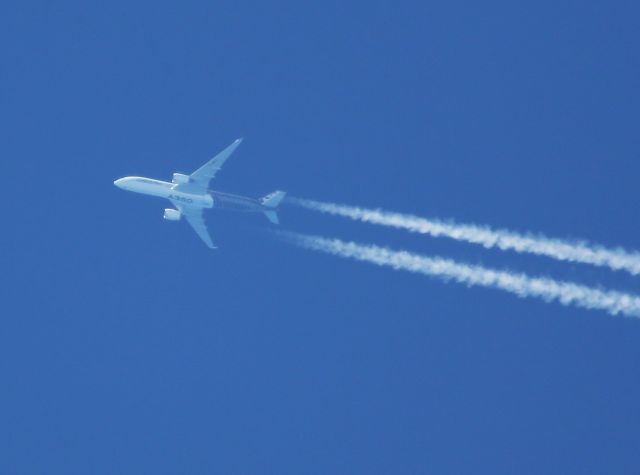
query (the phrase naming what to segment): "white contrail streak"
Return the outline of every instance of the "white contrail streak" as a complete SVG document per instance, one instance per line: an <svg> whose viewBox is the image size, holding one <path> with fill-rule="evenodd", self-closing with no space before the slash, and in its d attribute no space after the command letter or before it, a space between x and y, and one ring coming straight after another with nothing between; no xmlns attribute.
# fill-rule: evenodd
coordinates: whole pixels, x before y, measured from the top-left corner
<svg viewBox="0 0 640 475"><path fill-rule="evenodd" d="M470 286L478 286L498 289L524 297L539 298L548 302L556 301L566 306L571 305L588 309L603 310L613 315L619 314L631 317L640 317L640 297L622 292L601 290L569 282L558 281L548 278L535 278L519 273L515 273L459 263L454 261L437 257L427 257L403 251L394 251L373 245L367 245L316 236L285 232L281 232L277 234L286 240L302 247L360 261L365 261L378 265L458 282Z"/></svg>
<svg viewBox="0 0 640 475"><path fill-rule="evenodd" d="M364 222L392 227L437 237L444 236L457 240L481 245L487 248L495 248L550 257L558 260L607 267L613 270L624 270L634 275L640 274L640 253L626 251L622 249L610 249L581 242L575 243L559 239L552 239L542 236L523 235L510 231L469 224L460 224L396 213L304 199L290 198L289 202L305 208Z"/></svg>

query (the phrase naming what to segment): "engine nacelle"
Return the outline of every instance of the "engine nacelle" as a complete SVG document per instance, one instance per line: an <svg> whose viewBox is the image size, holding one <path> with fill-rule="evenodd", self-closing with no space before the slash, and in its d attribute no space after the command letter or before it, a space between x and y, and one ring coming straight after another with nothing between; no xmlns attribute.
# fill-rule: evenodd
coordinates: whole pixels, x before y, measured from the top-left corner
<svg viewBox="0 0 640 475"><path fill-rule="evenodd" d="M178 221L180 220L182 215L180 211L173 209L165 209L163 218L166 220L173 221Z"/></svg>
<svg viewBox="0 0 640 475"><path fill-rule="evenodd" d="M182 174L178 173L174 173L173 176L172 182L175 184L185 184L190 182L190 177L187 175Z"/></svg>

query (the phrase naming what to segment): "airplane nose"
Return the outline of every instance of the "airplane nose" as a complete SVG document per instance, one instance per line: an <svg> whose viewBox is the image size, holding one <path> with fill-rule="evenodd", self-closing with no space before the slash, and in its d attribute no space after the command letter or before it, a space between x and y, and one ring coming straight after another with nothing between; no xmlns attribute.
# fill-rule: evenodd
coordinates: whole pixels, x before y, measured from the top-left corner
<svg viewBox="0 0 640 475"><path fill-rule="evenodd" d="M113 182L115 186L119 187L117 188L122 188L124 179L123 181L122 177L121 179L118 179Z"/></svg>

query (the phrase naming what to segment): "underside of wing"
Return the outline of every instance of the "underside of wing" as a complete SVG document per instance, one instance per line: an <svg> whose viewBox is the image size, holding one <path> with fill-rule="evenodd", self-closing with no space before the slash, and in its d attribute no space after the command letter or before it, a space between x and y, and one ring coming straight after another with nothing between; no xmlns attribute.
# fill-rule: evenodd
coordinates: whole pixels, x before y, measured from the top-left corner
<svg viewBox="0 0 640 475"><path fill-rule="evenodd" d="M190 208L178 205L177 203L174 203L178 209L197 234L209 248L214 249L216 248L209 233L203 217L203 208Z"/></svg>
<svg viewBox="0 0 640 475"><path fill-rule="evenodd" d="M201 211L198 215L194 214L186 214L185 217L186 219L193 228L198 235L205 243L209 248L214 249L216 248L212 240L205 223Z"/></svg>
<svg viewBox="0 0 640 475"><path fill-rule="evenodd" d="M208 188L209 183L221 168L226 161L240 144L243 139L238 139L204 165L190 175L190 179L189 188L198 188L204 191Z"/></svg>

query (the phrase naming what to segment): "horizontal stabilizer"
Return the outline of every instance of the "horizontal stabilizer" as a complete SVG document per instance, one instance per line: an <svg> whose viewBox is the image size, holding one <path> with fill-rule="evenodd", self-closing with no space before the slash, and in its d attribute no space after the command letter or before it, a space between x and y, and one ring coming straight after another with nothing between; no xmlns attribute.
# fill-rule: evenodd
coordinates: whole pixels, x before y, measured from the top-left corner
<svg viewBox="0 0 640 475"><path fill-rule="evenodd" d="M287 192L280 191L276 191L267 195L260 200L262 205L268 207L273 208L277 208L280 203L284 198Z"/></svg>
<svg viewBox="0 0 640 475"><path fill-rule="evenodd" d="M274 224L279 224L279 220L277 212L269 210L270 211L264 211L264 212L266 216L269 220L271 222Z"/></svg>

